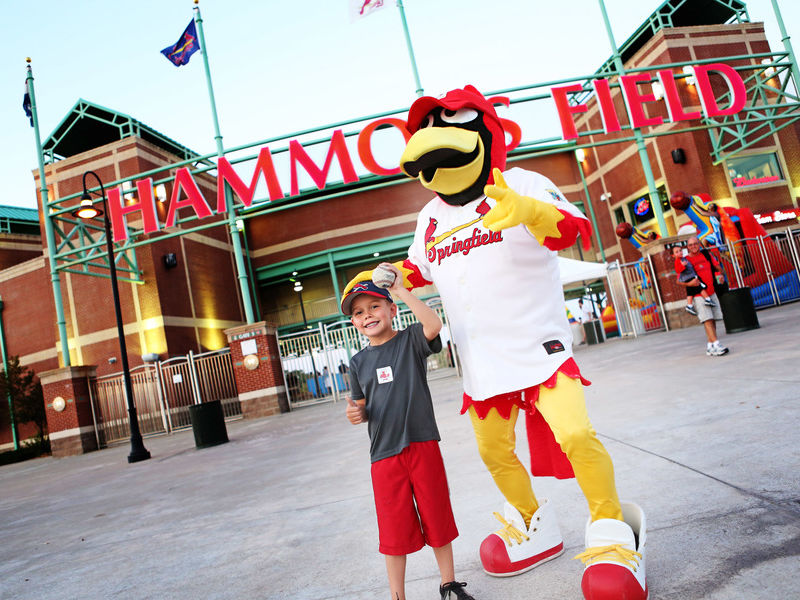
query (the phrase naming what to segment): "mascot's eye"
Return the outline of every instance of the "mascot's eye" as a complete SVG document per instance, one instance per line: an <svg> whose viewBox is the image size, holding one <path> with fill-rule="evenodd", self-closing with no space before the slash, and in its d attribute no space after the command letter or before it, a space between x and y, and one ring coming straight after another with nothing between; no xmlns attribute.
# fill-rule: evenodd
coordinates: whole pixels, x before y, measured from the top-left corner
<svg viewBox="0 0 800 600"><path fill-rule="evenodd" d="M433 126L434 122L434 118L433 114L428 114L423 121L419 124L419 129L421 129Z"/></svg>
<svg viewBox="0 0 800 600"><path fill-rule="evenodd" d="M479 115L477 110L469 108L465 108L454 111L445 109L441 114L441 119L447 123L466 123L475 120Z"/></svg>

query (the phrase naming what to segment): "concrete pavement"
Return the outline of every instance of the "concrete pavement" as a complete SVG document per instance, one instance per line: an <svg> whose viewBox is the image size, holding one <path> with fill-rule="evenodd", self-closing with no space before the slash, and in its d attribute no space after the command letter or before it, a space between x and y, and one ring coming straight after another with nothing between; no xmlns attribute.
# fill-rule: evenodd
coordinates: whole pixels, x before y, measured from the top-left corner
<svg viewBox="0 0 800 600"><path fill-rule="evenodd" d="M197 451L191 431L145 439L152 460L127 465L127 445L64 459L43 458L0 468L0 599L370 599L389 597L382 558L377 552L377 531L371 494L366 426L350 426L342 402L305 408L270 419L227 423L230 443ZM732 354L718 358L706 357L701 327L578 348L576 358L593 385L585 390L591 419L614 461L620 498L641 504L648 519L648 578L652 600L797 598L800 590L795 574L800 546L800 432L800 303L759 312L760 329L722 337ZM478 457L468 419L458 415L461 387L458 377L434 374L431 383L460 537L454 543L457 577L478 600L579 600L582 565L571 557L582 551L587 508L574 480L535 479L534 490L554 502L567 549L564 555L523 575L501 580L484 575L476 552L482 538L497 527L491 512L501 509L502 499ZM429 548L409 557L406 590L410 599L437 598L438 572ZM520 457L527 457L523 426L518 431Z"/></svg>

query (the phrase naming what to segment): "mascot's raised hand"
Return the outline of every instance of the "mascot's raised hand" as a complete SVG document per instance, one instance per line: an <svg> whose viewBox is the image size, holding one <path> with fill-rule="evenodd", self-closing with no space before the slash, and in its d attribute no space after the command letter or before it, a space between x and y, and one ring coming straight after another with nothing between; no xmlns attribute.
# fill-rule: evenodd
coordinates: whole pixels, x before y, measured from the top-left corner
<svg viewBox="0 0 800 600"><path fill-rule="evenodd" d="M409 268L408 261L400 261L393 264L400 272L403 276L403 287L410 289L424 285L429 282L420 279L418 275L418 269ZM346 296L352 287L358 282L366 280L372 280L374 269L360 272L348 282L342 293L342 297Z"/></svg>
<svg viewBox="0 0 800 600"><path fill-rule="evenodd" d="M521 195L507 185L499 168L493 168L494 185L485 185L484 192L487 197L496 200L496 204L483 218L484 225L492 231L497 231L524 224L542 246L546 237L562 237L557 226L565 217L554 205Z"/></svg>

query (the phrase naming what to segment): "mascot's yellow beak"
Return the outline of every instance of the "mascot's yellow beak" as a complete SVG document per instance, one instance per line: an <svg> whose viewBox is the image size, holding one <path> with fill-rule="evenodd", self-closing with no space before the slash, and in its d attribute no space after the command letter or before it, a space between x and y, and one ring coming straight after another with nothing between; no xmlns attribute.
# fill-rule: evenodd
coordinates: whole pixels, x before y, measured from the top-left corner
<svg viewBox="0 0 800 600"><path fill-rule="evenodd" d="M480 176L484 162L485 148L478 132L455 127L428 127L418 131L410 138L400 161L401 168L406 175L413 178L418 178L423 186L436 192L447 195L454 195L470 187Z"/></svg>

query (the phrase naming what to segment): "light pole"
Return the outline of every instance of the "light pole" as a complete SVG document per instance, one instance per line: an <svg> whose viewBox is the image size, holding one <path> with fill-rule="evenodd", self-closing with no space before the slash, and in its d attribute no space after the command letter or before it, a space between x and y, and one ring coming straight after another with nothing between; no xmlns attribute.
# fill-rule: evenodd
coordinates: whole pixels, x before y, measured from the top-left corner
<svg viewBox="0 0 800 600"><path fill-rule="evenodd" d="M83 192L81 198L80 208L72 213L75 217L86 220L103 215L107 247L107 252L118 333L129 421L131 449L128 459L129 463L142 461L151 458L150 453L144 446L138 423L137 412L134 401L120 303L116 270L114 258L113 242L104 187L98 175L92 171L88 171L83 174ZM94 207L86 185L86 175L92 175L98 182L103 205L102 211Z"/></svg>
<svg viewBox="0 0 800 600"><path fill-rule="evenodd" d="M308 324L304 307L302 292L303 288L302 283L293 277L289 279L294 283L293 291L298 293L304 327L306 330L310 328ZM313 354L313 344L309 344L309 351L312 367L312 377L315 383L315 390L317 391L317 395L322 395L320 389L319 375L316 370L315 360Z"/></svg>
<svg viewBox="0 0 800 600"><path fill-rule="evenodd" d="M299 294L299 300L304 326L307 330L309 328L304 307L302 292L303 288L302 284L299 280L291 279L294 283L293 291Z"/></svg>

